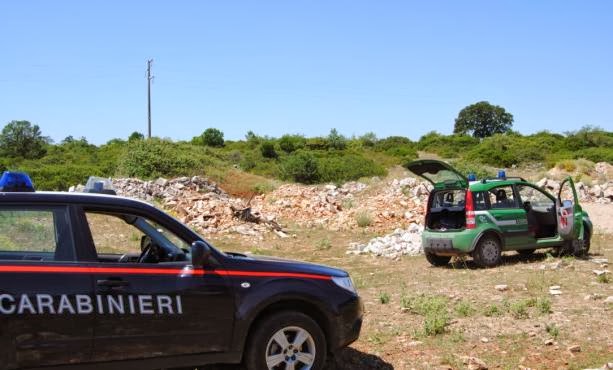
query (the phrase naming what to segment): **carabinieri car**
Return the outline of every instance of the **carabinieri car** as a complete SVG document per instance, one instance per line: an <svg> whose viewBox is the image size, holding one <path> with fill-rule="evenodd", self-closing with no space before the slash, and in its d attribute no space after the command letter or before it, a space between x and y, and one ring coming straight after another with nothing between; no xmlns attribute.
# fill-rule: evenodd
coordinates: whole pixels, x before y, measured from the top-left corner
<svg viewBox="0 0 613 370"><path fill-rule="evenodd" d="M582 210L572 178L568 177L561 184L557 196L553 196L543 189L521 178L507 177L504 171L500 171L497 178L489 178L478 181L472 176L472 181L444 162L433 160L417 160L406 165L409 170L435 185L428 198L422 242L427 260L434 266L445 266L453 256L471 255L476 263L483 267L493 267L500 263L502 251L514 250L523 255L529 255L539 248L555 248L564 253L582 255L588 253L593 226L587 213Z"/></svg>
<svg viewBox="0 0 613 370"><path fill-rule="evenodd" d="M4 173L0 182L0 369L79 366L99 369L188 367L212 363L241 363L253 370L309 369L318 370L325 367L327 355L357 340L361 328L363 306L348 274L340 269L305 263L221 252L210 245L199 235L167 214L144 202L112 195L58 192L35 192L27 175L19 173ZM102 181L94 181L87 191L94 193L113 193Z"/></svg>

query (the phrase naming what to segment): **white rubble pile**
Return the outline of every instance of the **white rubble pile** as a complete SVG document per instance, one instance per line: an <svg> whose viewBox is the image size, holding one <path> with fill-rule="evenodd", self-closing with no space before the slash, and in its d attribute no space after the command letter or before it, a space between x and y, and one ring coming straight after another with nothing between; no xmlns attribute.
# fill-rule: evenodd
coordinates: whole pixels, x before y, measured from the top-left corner
<svg viewBox="0 0 613 370"><path fill-rule="evenodd" d="M574 183L580 201L600 203L613 203L613 180L609 180L605 183L589 186L581 182ZM536 185L545 189L556 196L559 191L561 182L551 179L543 178L537 182ZM563 194L569 198L570 194Z"/></svg>
<svg viewBox="0 0 613 370"><path fill-rule="evenodd" d="M413 222L407 229L397 229L390 234L372 239L367 244L351 243L346 253L349 254L372 254L376 256L381 256L391 258L397 258L403 255L418 255L423 253L421 238L423 227Z"/></svg>

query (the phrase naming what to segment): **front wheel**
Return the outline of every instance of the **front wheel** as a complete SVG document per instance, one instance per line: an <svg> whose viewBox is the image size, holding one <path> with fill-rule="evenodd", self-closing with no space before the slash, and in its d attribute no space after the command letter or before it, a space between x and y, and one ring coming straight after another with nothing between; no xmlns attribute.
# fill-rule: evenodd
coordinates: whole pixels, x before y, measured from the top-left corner
<svg viewBox="0 0 613 370"><path fill-rule="evenodd" d="M482 267L493 267L499 264L501 259L501 255L502 251L500 241L495 237L490 235L486 235L480 239L473 253L473 258L476 264Z"/></svg>
<svg viewBox="0 0 613 370"><path fill-rule="evenodd" d="M425 255L427 260L431 265L439 267L442 266L446 266L449 262L451 260L451 256L439 256L433 253L425 251Z"/></svg>
<svg viewBox="0 0 613 370"><path fill-rule="evenodd" d="M316 322L308 316L299 312L285 311L268 317L256 327L249 340L245 352L245 365L248 370L320 370L324 367L327 352L326 339L322 330Z"/></svg>

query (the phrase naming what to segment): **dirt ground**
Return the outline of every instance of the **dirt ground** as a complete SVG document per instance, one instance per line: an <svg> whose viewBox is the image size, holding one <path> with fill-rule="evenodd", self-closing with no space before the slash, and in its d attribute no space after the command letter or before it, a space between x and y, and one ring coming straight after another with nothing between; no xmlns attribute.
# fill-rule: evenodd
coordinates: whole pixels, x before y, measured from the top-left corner
<svg viewBox="0 0 613 370"><path fill-rule="evenodd" d="M321 229L292 229L295 238L289 241L271 236L262 241L250 242L229 236L210 239L220 249L279 256L337 266L349 271L365 303L366 311L363 329L359 340L336 356L338 369L467 369L479 359L491 369L569 369L598 368L613 360L613 304L604 301L613 294L613 278L609 272L600 278L592 271L608 269L601 259L613 260L613 234L603 232L611 229L612 206L592 205L586 207L597 225L589 258L554 257L544 249L527 258L513 253L505 254L502 266L490 269L477 269L470 260L459 261L445 268L432 268L422 256L392 260L379 257L346 255L348 242L369 240L373 235L366 232L332 231ZM560 295L550 295L550 286L560 286Z"/></svg>
<svg viewBox="0 0 613 370"><path fill-rule="evenodd" d="M613 234L613 204L584 203L581 204L584 210L587 211L596 229L602 232Z"/></svg>

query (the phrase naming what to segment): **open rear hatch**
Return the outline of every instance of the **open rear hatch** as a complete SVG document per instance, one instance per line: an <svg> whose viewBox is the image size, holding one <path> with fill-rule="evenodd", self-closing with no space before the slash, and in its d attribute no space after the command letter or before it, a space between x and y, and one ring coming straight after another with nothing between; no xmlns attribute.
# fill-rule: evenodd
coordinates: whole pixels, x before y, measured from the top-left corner
<svg viewBox="0 0 613 370"><path fill-rule="evenodd" d="M467 224L467 212L471 211L468 217L472 222L470 228L474 223L474 212L472 195L468 189L468 179L445 162L434 160L418 160L405 165L408 170L432 183L434 188L429 197L426 215L426 228L432 230L456 230L465 228ZM468 207L466 202L470 203Z"/></svg>

